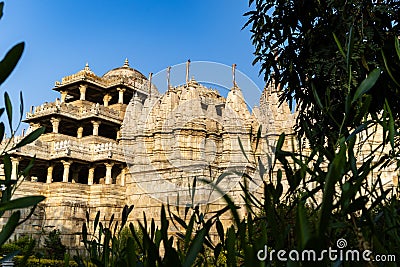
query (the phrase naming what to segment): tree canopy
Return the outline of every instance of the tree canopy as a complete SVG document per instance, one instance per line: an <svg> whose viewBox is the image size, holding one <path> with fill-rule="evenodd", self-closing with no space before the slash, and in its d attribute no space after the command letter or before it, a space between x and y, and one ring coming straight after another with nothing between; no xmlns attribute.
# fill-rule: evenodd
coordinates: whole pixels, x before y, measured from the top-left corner
<svg viewBox="0 0 400 267"><path fill-rule="evenodd" d="M354 114L350 127L361 125L362 116L358 118L359 110L362 105L354 104L354 97L361 82L371 73L371 79L377 78L376 82L358 101L369 104L363 106L371 116L384 110L385 101L390 108L394 118L398 121L400 114L400 52L395 40L400 36L399 15L400 17L399 1L353 0L329 0L325 1L313 0L302 1L292 0L249 0L250 5L254 5L254 9L245 14L249 19L245 26L251 28L252 40L255 47L255 58L254 63L259 62L266 81L275 78L275 84L282 88L281 101L296 102L299 113L297 131L303 136L305 127L311 131L310 135L317 145L335 145L329 142L332 135L337 136L342 127L345 110Z"/></svg>

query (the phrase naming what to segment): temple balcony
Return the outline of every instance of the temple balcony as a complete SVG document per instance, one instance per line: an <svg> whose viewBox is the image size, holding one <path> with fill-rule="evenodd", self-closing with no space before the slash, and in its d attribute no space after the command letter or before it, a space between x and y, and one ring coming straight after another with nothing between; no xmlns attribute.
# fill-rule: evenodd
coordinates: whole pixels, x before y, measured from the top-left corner
<svg viewBox="0 0 400 267"><path fill-rule="evenodd" d="M35 156L39 159L48 160L64 158L68 158L75 159L87 162L92 162L104 160L112 160L120 162L125 162L125 156L123 147L113 140L99 136L87 136L79 139L75 137L59 134L50 133L43 135L37 140L23 147L10 151L11 154L20 156L31 157ZM11 139L5 139L0 145L0 149L10 148L19 142L22 138L21 136L17 136Z"/></svg>
<svg viewBox="0 0 400 267"><path fill-rule="evenodd" d="M105 107L99 104L96 104L86 101L77 100L77 101L66 104L67 103L61 103L58 101L47 103L31 108L31 111L26 113L26 117L25 121L29 121L35 119L51 116L56 114L76 120L80 120L92 118L96 118L105 120L119 124L121 124L124 118L125 112L122 110L115 110L111 107Z"/></svg>

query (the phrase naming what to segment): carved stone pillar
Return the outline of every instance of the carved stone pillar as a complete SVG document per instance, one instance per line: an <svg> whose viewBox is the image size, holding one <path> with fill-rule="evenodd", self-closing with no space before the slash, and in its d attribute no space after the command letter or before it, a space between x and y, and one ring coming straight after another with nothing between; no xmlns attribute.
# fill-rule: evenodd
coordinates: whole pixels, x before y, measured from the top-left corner
<svg viewBox="0 0 400 267"><path fill-rule="evenodd" d="M79 127L77 130L77 138L82 138L83 134L83 127Z"/></svg>
<svg viewBox="0 0 400 267"><path fill-rule="evenodd" d="M124 166L121 171L120 180L120 184L121 186L125 186L125 179L126 173L126 169Z"/></svg>
<svg viewBox="0 0 400 267"><path fill-rule="evenodd" d="M63 160L61 161L63 164L64 169L63 172L63 182L68 182L69 175L69 171L71 163L72 162Z"/></svg>
<svg viewBox="0 0 400 267"><path fill-rule="evenodd" d="M107 107L108 107L109 103L109 102L112 98L112 96L108 94L106 94L103 98L104 106Z"/></svg>
<svg viewBox="0 0 400 267"><path fill-rule="evenodd" d="M87 85L80 84L82 85L79 85L80 96L80 100L85 100L85 95L87 87Z"/></svg>
<svg viewBox="0 0 400 267"><path fill-rule="evenodd" d="M94 176L95 168L96 167L90 167L88 171L88 185L93 185Z"/></svg>
<svg viewBox="0 0 400 267"><path fill-rule="evenodd" d="M68 91L60 91L61 97L61 103L65 102L66 98L68 94Z"/></svg>
<svg viewBox="0 0 400 267"><path fill-rule="evenodd" d="M118 94L119 92L118 98L118 102L119 104L123 104L123 99L124 101L123 95L124 97L124 92L127 90L123 88L117 88Z"/></svg>
<svg viewBox="0 0 400 267"><path fill-rule="evenodd" d="M98 136L99 131L99 127L101 123L100 121L92 121L93 127L93 134L94 136Z"/></svg>
<svg viewBox="0 0 400 267"><path fill-rule="evenodd" d="M106 184L111 184L112 182L112 168L114 164L115 163L105 163L106 171L105 185Z"/></svg>
<svg viewBox="0 0 400 267"><path fill-rule="evenodd" d="M47 169L47 176L46 183L52 183L52 177L54 166L51 164L50 164Z"/></svg>
<svg viewBox="0 0 400 267"><path fill-rule="evenodd" d="M60 119L56 118L51 118L50 121L52 125L53 129L53 133L58 133L59 129L59 127Z"/></svg>
<svg viewBox="0 0 400 267"><path fill-rule="evenodd" d="M11 180L17 180L18 178L18 172L19 158L16 158L12 157L11 159L12 167L11 176Z"/></svg>

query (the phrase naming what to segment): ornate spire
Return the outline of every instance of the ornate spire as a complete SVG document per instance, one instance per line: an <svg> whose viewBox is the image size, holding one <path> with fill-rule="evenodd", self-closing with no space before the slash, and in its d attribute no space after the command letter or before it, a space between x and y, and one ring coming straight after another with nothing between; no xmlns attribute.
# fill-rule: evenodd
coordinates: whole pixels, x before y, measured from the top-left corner
<svg viewBox="0 0 400 267"><path fill-rule="evenodd" d="M189 74L190 62L191 62L189 58L186 64L186 84L188 84L189 80Z"/></svg>
<svg viewBox="0 0 400 267"><path fill-rule="evenodd" d="M123 68L124 67L130 68L128 67L130 67L129 62L127 57L124 62Z"/></svg>
<svg viewBox="0 0 400 267"><path fill-rule="evenodd" d="M151 98L152 84L152 77L153 73L151 71L149 74L149 80L148 78L149 82L149 98Z"/></svg>
<svg viewBox="0 0 400 267"><path fill-rule="evenodd" d="M90 70L89 65L87 61L86 64L84 68L84 71L91 72L91 68Z"/></svg>
<svg viewBox="0 0 400 267"><path fill-rule="evenodd" d="M170 72L171 68L169 65L167 68L167 89L171 88L170 87Z"/></svg>
<svg viewBox="0 0 400 267"><path fill-rule="evenodd" d="M235 75L236 73L236 66L238 65L234 64L232 66L232 71L233 81L232 79L233 83L233 86L234 88L237 87Z"/></svg>

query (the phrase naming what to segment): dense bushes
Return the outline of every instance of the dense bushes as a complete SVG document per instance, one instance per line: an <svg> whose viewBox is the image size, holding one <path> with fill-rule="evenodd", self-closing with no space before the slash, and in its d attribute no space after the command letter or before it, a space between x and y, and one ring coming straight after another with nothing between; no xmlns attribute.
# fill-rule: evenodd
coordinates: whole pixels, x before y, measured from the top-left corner
<svg viewBox="0 0 400 267"><path fill-rule="evenodd" d="M76 267L78 266L76 262L72 261L65 262L64 260L39 259L34 257L29 257L25 263L22 263L22 258L24 258L20 256L16 256L13 260L16 267L66 267L64 266Z"/></svg>
<svg viewBox="0 0 400 267"><path fill-rule="evenodd" d="M60 260L64 259L64 256L66 252L66 246L62 244L60 236L61 232L57 229L55 229L48 233L48 234L45 238L44 250L45 254L44 252L46 258L56 260Z"/></svg>
<svg viewBox="0 0 400 267"><path fill-rule="evenodd" d="M30 256L33 255L32 249L35 245L36 244L35 240L28 236L24 236L20 238L19 238L13 242L11 242L4 244L0 247L0 255L6 255L15 251L19 251L19 255L26 255Z"/></svg>

